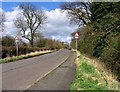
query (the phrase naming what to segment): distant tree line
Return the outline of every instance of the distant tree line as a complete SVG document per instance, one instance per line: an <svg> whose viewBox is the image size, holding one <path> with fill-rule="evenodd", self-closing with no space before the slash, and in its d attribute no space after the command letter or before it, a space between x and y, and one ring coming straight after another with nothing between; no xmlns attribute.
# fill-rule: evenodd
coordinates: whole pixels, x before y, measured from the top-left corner
<svg viewBox="0 0 120 92"><path fill-rule="evenodd" d="M81 2L79 2L74 3L70 3L64 4L64 8L62 5L62 9L68 10L68 14L72 17L71 20L72 21L75 23L79 24L80 28L78 28L77 32L78 32L80 36L78 40L78 48L80 51L80 52L92 57L95 57L101 60L102 60L107 67L109 69L116 75L117 75L118 80L120 81L120 2L100 2L102 3L96 2L89 3ZM75 40L73 37L71 44L74 49L75 47ZM74 33L72 33L72 36L74 36Z"/></svg>
<svg viewBox="0 0 120 92"><path fill-rule="evenodd" d="M28 53L36 51L51 50L58 50L62 48L67 48L67 44L64 44L66 43L60 41L47 38L42 37L41 39L41 36L38 40L38 37L34 43L34 47L31 47L30 44L24 41L20 40L18 44L19 44L19 55ZM2 58L14 56L16 55L16 49L15 42L15 38L14 38L10 36L5 36L0 39L2 43L2 48L1 46L2 50L1 53L2 51Z"/></svg>

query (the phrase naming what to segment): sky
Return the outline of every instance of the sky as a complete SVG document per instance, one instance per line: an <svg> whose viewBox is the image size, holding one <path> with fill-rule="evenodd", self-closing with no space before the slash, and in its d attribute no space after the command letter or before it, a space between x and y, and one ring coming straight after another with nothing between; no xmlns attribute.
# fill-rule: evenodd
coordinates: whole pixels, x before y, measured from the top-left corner
<svg viewBox="0 0 120 92"><path fill-rule="evenodd" d="M13 7L17 7L18 6L22 3L32 3L30 4L34 5L39 9L40 8L48 10L48 11L53 10L57 8L60 8L60 4L61 6L62 2L3 2L2 5L3 10L6 11L13 11Z"/></svg>
<svg viewBox="0 0 120 92"><path fill-rule="evenodd" d="M36 5L37 9L41 9L45 11L47 18L47 22L44 28L45 29L38 30L45 36L43 37L50 38L66 42L70 43L71 39L71 33L75 31L77 28L77 26L73 24L71 24L69 23L69 19L67 15L67 11L61 12L60 6L61 4L61 2L29 2L30 3L32 3L35 7ZM18 31L14 25L13 20L18 16L20 12L22 12L19 7L19 5L22 3L20 2L3 2L2 5L2 9L0 9L1 10L5 13L6 19L5 26L5 30L3 34L4 35L10 35L14 37L17 35L17 31ZM24 2L24 3L28 3L28 2Z"/></svg>

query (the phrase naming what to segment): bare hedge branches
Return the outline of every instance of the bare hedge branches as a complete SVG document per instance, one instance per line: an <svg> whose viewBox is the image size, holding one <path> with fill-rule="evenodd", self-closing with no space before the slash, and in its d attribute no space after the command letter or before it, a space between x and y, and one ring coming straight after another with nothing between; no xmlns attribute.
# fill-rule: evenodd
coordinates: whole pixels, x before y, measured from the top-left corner
<svg viewBox="0 0 120 92"><path fill-rule="evenodd" d="M86 2L72 2L68 3L65 3L61 5L61 9L66 10L67 10L70 18L71 18L71 22L74 23L78 24L79 26L84 25L88 25L86 24L90 23L91 14L90 9L90 3L88 2L84 3Z"/></svg>

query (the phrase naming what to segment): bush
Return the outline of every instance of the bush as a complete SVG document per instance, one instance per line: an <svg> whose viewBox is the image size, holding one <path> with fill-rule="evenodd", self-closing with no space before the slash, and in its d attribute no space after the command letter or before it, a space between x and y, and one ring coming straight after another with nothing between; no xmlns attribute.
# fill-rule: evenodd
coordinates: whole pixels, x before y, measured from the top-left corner
<svg viewBox="0 0 120 92"><path fill-rule="evenodd" d="M3 58L7 57L10 50L9 48L4 46L3 48L2 46L2 52L1 50L2 54L2 58Z"/></svg>
<svg viewBox="0 0 120 92"><path fill-rule="evenodd" d="M113 72L118 78L119 81L120 79L120 64L119 60L116 60L116 55L117 57L119 53L115 53L117 52L113 49L109 48L105 48L104 51L101 56L101 60L104 62L108 69L110 69L112 73Z"/></svg>
<svg viewBox="0 0 120 92"><path fill-rule="evenodd" d="M10 57L15 56L16 56L16 47L15 46L11 47L2 46L2 52L1 50L2 54L2 58ZM32 48L34 47L26 47L20 46L19 49L19 53L17 54L22 55L32 52L39 51L47 50L44 48L40 48L36 47Z"/></svg>

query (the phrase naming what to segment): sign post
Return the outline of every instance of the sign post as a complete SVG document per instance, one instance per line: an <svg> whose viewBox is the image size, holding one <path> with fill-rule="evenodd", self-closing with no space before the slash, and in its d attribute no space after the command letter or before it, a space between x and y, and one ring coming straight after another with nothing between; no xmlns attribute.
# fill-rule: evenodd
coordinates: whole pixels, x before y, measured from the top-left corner
<svg viewBox="0 0 120 92"><path fill-rule="evenodd" d="M18 57L18 44L19 40L18 36L15 37L16 49L16 54Z"/></svg>
<svg viewBox="0 0 120 92"><path fill-rule="evenodd" d="M78 44L77 40L79 37L79 35L76 31L75 35L76 43L76 49L77 51Z"/></svg>

